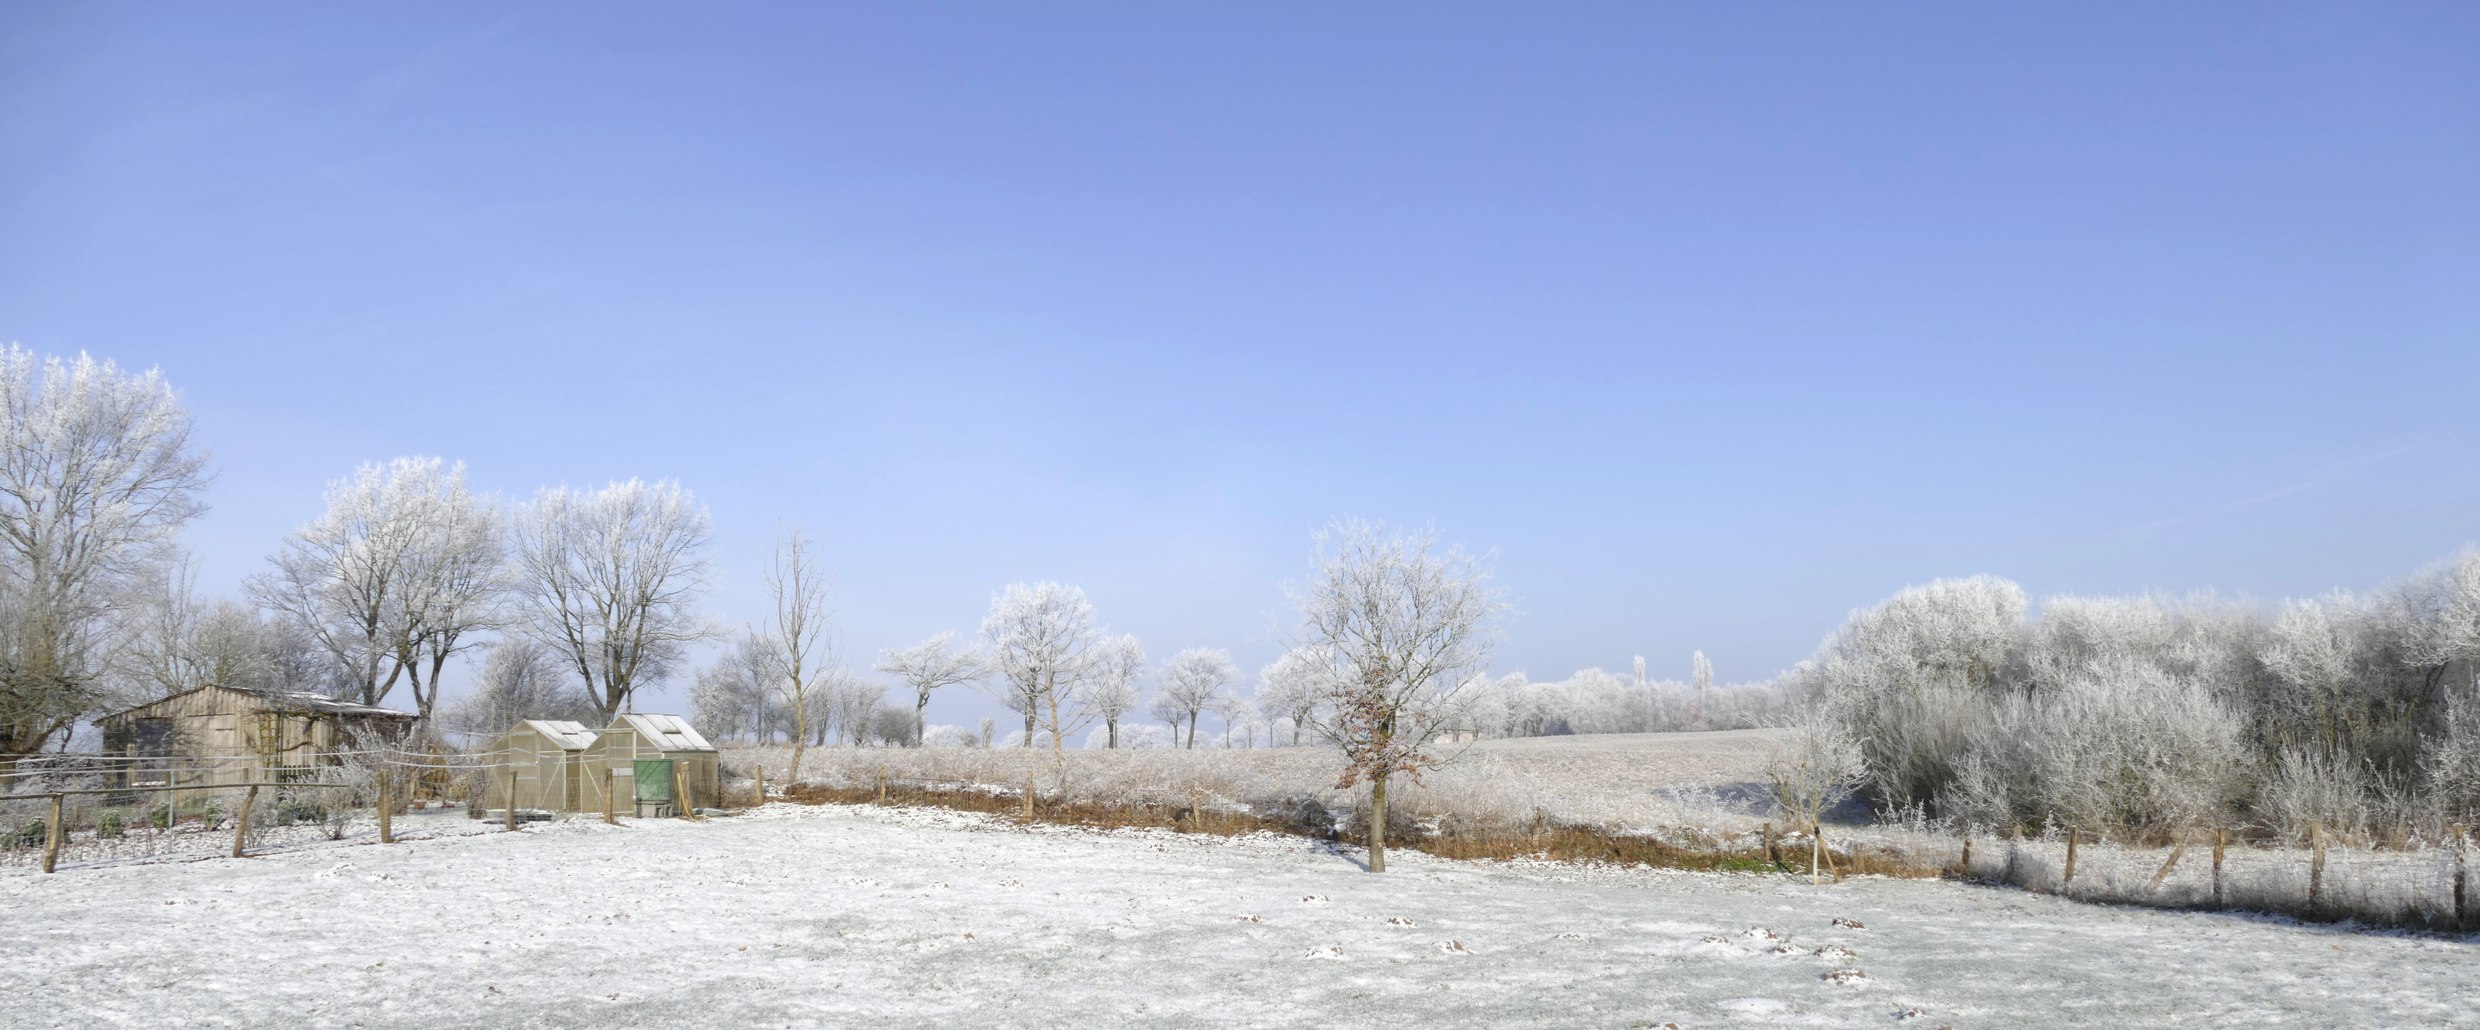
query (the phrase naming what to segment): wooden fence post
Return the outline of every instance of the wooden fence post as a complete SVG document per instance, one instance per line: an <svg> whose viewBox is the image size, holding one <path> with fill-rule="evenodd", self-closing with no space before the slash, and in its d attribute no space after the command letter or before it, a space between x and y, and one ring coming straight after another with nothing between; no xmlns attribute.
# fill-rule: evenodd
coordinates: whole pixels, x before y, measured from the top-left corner
<svg viewBox="0 0 2480 1030"><path fill-rule="evenodd" d="M1817 886L1824 883L1818 874L1818 869L1825 864L1825 827L1817 824L1808 824L1808 886Z"/></svg>
<svg viewBox="0 0 2480 1030"><path fill-rule="evenodd" d="M1035 787L1035 779L1029 775L1025 783L1022 804L1022 820L1029 823L1034 819L1035 807L1034 791Z"/></svg>
<svg viewBox="0 0 2480 1030"><path fill-rule="evenodd" d="M2312 852L2312 863L2308 902L2312 913L2320 908L2322 879L2325 865L2325 848L2321 821L2312 821L2310 827L2310 840Z"/></svg>
<svg viewBox="0 0 2480 1030"><path fill-rule="evenodd" d="M615 814L616 792L616 768L607 765L603 796L603 818L606 824L616 824Z"/></svg>
<svg viewBox="0 0 2480 1030"><path fill-rule="evenodd" d="M63 794L54 793L51 798L50 812L42 870L46 875L55 872L57 859L65 834L64 827Z"/></svg>
<svg viewBox="0 0 2480 1030"><path fill-rule="evenodd" d="M2174 847L2163 864L2151 879L2147 889L2158 890L2172 872L2184 853L2186 843L2183 837L2174 841Z"/></svg>
<svg viewBox="0 0 2480 1030"><path fill-rule="evenodd" d="M385 844L393 843L391 817L390 778L388 768L383 763L377 773L377 815L380 843Z"/></svg>
<svg viewBox="0 0 2480 1030"><path fill-rule="evenodd" d="M756 797L754 807L761 807L766 803L767 797L765 787L763 764L755 766L755 787Z"/></svg>
<svg viewBox="0 0 2480 1030"><path fill-rule="evenodd" d="M1972 838L1967 834L1962 841L1959 869L1960 875L1967 878L1971 877Z"/></svg>
<svg viewBox="0 0 2480 1030"><path fill-rule="evenodd" d="M1779 868L1780 864L1777 855L1772 823L1768 822L1763 825L1763 843L1765 860L1770 864Z"/></svg>
<svg viewBox="0 0 2480 1030"><path fill-rule="evenodd" d="M887 775L885 767L881 766L877 772L877 803L883 806L887 801Z"/></svg>
<svg viewBox="0 0 2480 1030"><path fill-rule="evenodd" d="M2212 859L2212 895L2214 907L2219 908L2224 905L2224 880L2223 871L2225 852L2227 841L2227 829L2216 828Z"/></svg>
<svg viewBox="0 0 2480 1030"><path fill-rule="evenodd" d="M2456 927L2460 929L2467 927L2467 836L2466 827L2458 825L2452 827L2455 852L2452 885L2453 915Z"/></svg>
<svg viewBox="0 0 2480 1030"><path fill-rule="evenodd" d="M692 820L696 820L694 801L687 789L683 764L676 760L672 763L676 812L680 817Z"/></svg>
<svg viewBox="0 0 2480 1030"><path fill-rule="evenodd" d="M2065 863L2062 879L2062 891L2070 896L2072 895L2072 884L2076 870L2079 838L2078 831L2071 826L2067 833L2067 847Z"/></svg>
<svg viewBox="0 0 2480 1030"><path fill-rule="evenodd" d="M506 831L515 832L518 828L518 821L516 804L517 798L517 771L513 764L509 767L504 802L504 827Z"/></svg>
<svg viewBox="0 0 2480 1030"><path fill-rule="evenodd" d="M251 784L246 791L235 825L235 833L230 857L237 858L244 857L246 837L250 817L259 785Z"/></svg>
<svg viewBox="0 0 2480 1030"><path fill-rule="evenodd" d="M1818 823L1813 825L1818 846L1828 875L1838 884L1841 880L1843 875L1835 860L1830 847L1823 843L1822 824Z"/></svg>

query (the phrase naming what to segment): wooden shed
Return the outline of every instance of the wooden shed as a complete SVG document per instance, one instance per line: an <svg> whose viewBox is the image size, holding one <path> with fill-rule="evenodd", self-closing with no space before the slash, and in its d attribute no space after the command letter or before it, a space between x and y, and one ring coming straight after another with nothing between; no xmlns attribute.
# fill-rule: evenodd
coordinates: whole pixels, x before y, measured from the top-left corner
<svg viewBox="0 0 2480 1030"><path fill-rule="evenodd" d="M639 815L684 815L697 808L719 808L721 799L719 753L697 730L678 716L624 712L599 733L583 759L591 775L599 777L603 769L610 769L618 786L616 808ZM685 790L687 806L675 796Z"/></svg>
<svg viewBox="0 0 2480 1030"><path fill-rule="evenodd" d="M494 740L486 750L500 770L487 781L484 805L491 808L513 807L553 812L601 811L606 781L599 766L589 772L586 756L599 734L577 722L525 719Z"/></svg>
<svg viewBox="0 0 2480 1030"><path fill-rule="evenodd" d="M107 776L107 787L194 786L202 791L251 782L315 781L321 767L341 764L333 753L403 741L418 719L414 714L313 694L204 685L98 718L103 754L134 759Z"/></svg>

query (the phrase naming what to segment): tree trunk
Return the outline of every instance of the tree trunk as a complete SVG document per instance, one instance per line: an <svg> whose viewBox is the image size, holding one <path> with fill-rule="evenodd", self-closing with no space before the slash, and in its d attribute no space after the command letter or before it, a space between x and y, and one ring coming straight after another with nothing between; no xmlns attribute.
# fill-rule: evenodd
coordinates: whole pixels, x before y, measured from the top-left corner
<svg viewBox="0 0 2480 1030"><path fill-rule="evenodd" d="M1107 747L1112 750L1117 748L1117 723L1116 718L1106 720L1108 738Z"/></svg>
<svg viewBox="0 0 2480 1030"><path fill-rule="evenodd" d="M788 774L784 782L789 785L799 783L798 773L806 746L804 742L795 741Z"/></svg>
<svg viewBox="0 0 2480 1030"><path fill-rule="evenodd" d="M924 693L918 696L917 702L913 744L916 748L925 746L926 725L925 714L928 695Z"/></svg>
<svg viewBox="0 0 2480 1030"><path fill-rule="evenodd" d="M1184 748L1193 749L1195 741L1198 719L1198 713L1191 712L1188 721L1189 725Z"/></svg>
<svg viewBox="0 0 2480 1030"><path fill-rule="evenodd" d="M1381 773L1372 778L1370 816L1369 872L1385 873L1385 840L1387 792L1387 774Z"/></svg>
<svg viewBox="0 0 2480 1030"><path fill-rule="evenodd" d="M1028 710L1024 722L1024 738L1021 746L1029 749L1033 747L1035 733L1037 725L1032 709L1036 706L1028 704Z"/></svg>

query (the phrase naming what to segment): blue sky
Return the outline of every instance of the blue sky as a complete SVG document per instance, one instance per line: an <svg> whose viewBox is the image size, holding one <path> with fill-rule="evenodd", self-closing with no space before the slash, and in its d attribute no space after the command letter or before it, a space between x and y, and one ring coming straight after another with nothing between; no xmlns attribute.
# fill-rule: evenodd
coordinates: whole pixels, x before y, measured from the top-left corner
<svg viewBox="0 0 2480 1030"><path fill-rule="evenodd" d="M462 459L489 490L674 476L712 505L720 535L715 614L734 625L757 614L757 568L776 533L807 529L834 568L843 649L853 662L948 627L970 632L998 586L1042 577L1075 583L1159 657L1199 644L1270 660L1314 529L1339 513L1421 524L1490 550L1518 606L1498 664L1543 678L1641 655L1676 677L1701 647L1725 679L1761 678L1805 656L1847 610L1934 576L1995 572L2039 594L2211 588L2270 597L2376 584L2480 538L2480 445L2470 395L2480 364L2480 9L2467 4L1857 5L736 5L543 5L0 6L0 340L162 367L188 398L221 475L190 538L211 589L229 592L355 463L415 453ZM960 697L933 718L979 715Z"/></svg>

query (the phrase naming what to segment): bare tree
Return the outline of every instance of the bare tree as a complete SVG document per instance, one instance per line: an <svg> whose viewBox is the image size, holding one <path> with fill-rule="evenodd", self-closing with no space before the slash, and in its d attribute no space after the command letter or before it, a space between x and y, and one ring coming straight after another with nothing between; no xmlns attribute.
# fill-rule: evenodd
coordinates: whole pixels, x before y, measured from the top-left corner
<svg viewBox="0 0 2480 1030"><path fill-rule="evenodd" d="M831 673L836 722L843 728L843 736L850 745L857 747L869 743L875 724L875 717L887 690L884 684L863 681L846 670L838 669Z"/></svg>
<svg viewBox="0 0 2480 1030"><path fill-rule="evenodd" d="M1138 697L1135 681L1146 663L1146 656L1137 638L1132 635L1123 635L1103 644L1097 651L1093 665L1093 684L1088 696L1088 708L1106 724L1106 747L1116 749L1119 745L1119 722L1137 705Z"/></svg>
<svg viewBox="0 0 2480 1030"><path fill-rule="evenodd" d="M1190 648L1177 653L1163 674L1161 694L1164 704L1183 715L1188 723L1188 733L1184 747L1194 749L1199 715L1213 709L1225 697L1225 688L1238 679L1237 668L1226 651L1208 648Z"/></svg>
<svg viewBox="0 0 2480 1030"><path fill-rule="evenodd" d="M209 481L206 456L190 445L191 418L158 370L126 374L114 364L81 354L74 362L43 359L13 344L0 351L0 758L33 753L104 703L106 663L136 585L169 557L168 547L179 531L205 509L195 496Z"/></svg>
<svg viewBox="0 0 2480 1030"><path fill-rule="evenodd" d="M1823 812L1849 797L1858 788L1862 771L1859 749L1820 713L1813 713L1771 745L1765 757L1765 767L1776 805L1799 829L1817 826Z"/></svg>
<svg viewBox="0 0 2480 1030"><path fill-rule="evenodd" d="M689 694L696 722L717 739L746 739L759 744L771 743L786 718L775 693L781 677L775 668L779 657L767 641L754 635L744 635L721 658L698 672Z"/></svg>
<svg viewBox="0 0 2480 1030"><path fill-rule="evenodd" d="M821 665L832 661L825 586L804 537L796 531L779 541L765 580L772 603L772 621L761 631L751 631L774 651L775 689L792 722L794 745L787 782L798 782L798 773L810 733L811 696Z"/></svg>
<svg viewBox="0 0 2480 1030"><path fill-rule="evenodd" d="M895 676L914 692L914 727L910 742L917 747L923 745L924 713L935 689L978 681L990 672L982 657L968 649L955 648L953 632L943 631L919 645L882 653L876 669Z"/></svg>
<svg viewBox="0 0 2480 1030"><path fill-rule="evenodd" d="M382 704L400 680L409 681L418 714L427 718L434 707L445 662L477 641L476 632L499 623L504 551L497 505L468 491L463 468L429 456L361 466L351 477L330 484L322 516L289 535L269 561L273 568L248 580L253 599L288 618L321 645L341 672L345 691L363 704Z"/></svg>
<svg viewBox="0 0 2480 1030"><path fill-rule="evenodd" d="M606 719L628 708L638 687L662 681L675 671L689 645L716 635L695 610L709 573L710 517L687 490L670 481L648 483L634 479L591 492L562 487L544 489L517 513L513 533L516 564L516 614L522 631L558 651Z"/></svg>
<svg viewBox="0 0 2480 1030"><path fill-rule="evenodd" d="M203 667L198 638L206 601L195 592L196 559L179 553L147 575L133 599L129 630L124 649L134 693L160 698L210 682Z"/></svg>
<svg viewBox="0 0 2480 1030"><path fill-rule="evenodd" d="M1279 717L1292 723L1291 745L1299 746L1304 730L1311 727L1318 707L1337 693L1332 683L1333 669L1314 648L1294 648L1261 670L1258 703L1270 725Z"/></svg>
<svg viewBox="0 0 2480 1030"><path fill-rule="evenodd" d="M1088 673L1100 634L1091 605L1080 589L1053 582L1011 585L995 597L980 633L991 649L993 669L1003 678L998 694L1003 705L1024 717L1025 747L1032 747L1036 730L1046 710L1056 722L1068 692L1075 690ZM1054 749L1061 745L1054 733Z"/></svg>
<svg viewBox="0 0 2480 1030"><path fill-rule="evenodd" d="M504 627L507 617L507 577L506 520L498 500L469 493L461 463L437 479L426 522L409 557L405 620L396 655L406 671L417 714L427 721L437 703L445 666L452 657L480 645L483 633Z"/></svg>
<svg viewBox="0 0 2480 1030"><path fill-rule="evenodd" d="M1347 759L1336 788L1346 790L1366 778L1370 783L1370 871L1384 872L1387 786L1397 772L1419 779L1422 771L1442 765L1448 758L1429 751L1433 738L1461 714L1453 696L1485 665L1496 640L1495 621L1507 607L1483 563L1459 547L1441 547L1435 530L1389 535L1379 525L1343 519L1320 533L1311 579L1294 590L1302 621L1301 640L1333 670L1334 714L1326 732Z"/></svg>
<svg viewBox="0 0 2480 1030"><path fill-rule="evenodd" d="M524 719L583 721L593 718L594 706L563 674L558 655L538 642L521 637L501 642L490 650L472 690L441 709L440 721L446 730L474 738L492 738Z"/></svg>

